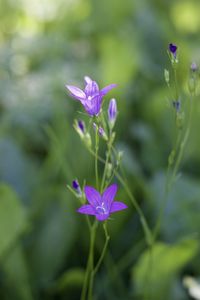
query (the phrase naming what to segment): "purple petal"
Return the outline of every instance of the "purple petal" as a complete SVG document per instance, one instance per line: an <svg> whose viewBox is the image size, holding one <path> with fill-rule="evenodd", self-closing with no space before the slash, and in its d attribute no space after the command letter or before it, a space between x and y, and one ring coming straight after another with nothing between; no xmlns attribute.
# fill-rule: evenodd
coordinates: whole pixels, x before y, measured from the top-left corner
<svg viewBox="0 0 200 300"><path fill-rule="evenodd" d="M113 213L118 211L123 210L127 208L127 204L126 206L123 202L115 201L111 204L110 214L111 213Z"/></svg>
<svg viewBox="0 0 200 300"><path fill-rule="evenodd" d="M97 220L99 221L103 221L109 218L109 214L95 214Z"/></svg>
<svg viewBox="0 0 200 300"><path fill-rule="evenodd" d="M90 97L97 96L95 95L99 94L99 89L98 84L94 81L92 81L88 83L87 84L84 91L85 93L87 98Z"/></svg>
<svg viewBox="0 0 200 300"><path fill-rule="evenodd" d="M91 81L92 83L92 79L88 76L85 76L84 79L86 84L90 83Z"/></svg>
<svg viewBox="0 0 200 300"><path fill-rule="evenodd" d="M117 184L113 184L107 188L104 192L102 196L102 202L104 203L108 210L110 210L111 205L113 201L117 191Z"/></svg>
<svg viewBox="0 0 200 300"><path fill-rule="evenodd" d="M82 206L76 211L82 214L95 215L95 211L93 207L90 205L84 205Z"/></svg>
<svg viewBox="0 0 200 300"><path fill-rule="evenodd" d="M84 107L87 113L91 115L91 116L98 115L101 109L101 107L102 97L98 95L95 96L91 98L93 99L87 99L84 104Z"/></svg>
<svg viewBox="0 0 200 300"><path fill-rule="evenodd" d="M71 96L72 96L77 99L80 100L85 100L86 96L84 92L82 90L75 86L68 85L64 86L70 91Z"/></svg>
<svg viewBox="0 0 200 300"><path fill-rule="evenodd" d="M94 207L95 207L101 204L101 196L99 192L95 189L94 188L89 186L85 186L84 191L87 199L90 204Z"/></svg>
<svg viewBox="0 0 200 300"><path fill-rule="evenodd" d="M100 92L101 95L104 96L112 89L116 87L118 85L116 84L111 84L103 88Z"/></svg>

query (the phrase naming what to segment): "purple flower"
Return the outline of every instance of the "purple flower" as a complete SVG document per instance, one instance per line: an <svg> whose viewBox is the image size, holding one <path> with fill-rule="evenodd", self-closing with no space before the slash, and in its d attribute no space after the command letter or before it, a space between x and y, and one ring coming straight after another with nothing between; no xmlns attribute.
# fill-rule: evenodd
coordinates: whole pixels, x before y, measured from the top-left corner
<svg viewBox="0 0 200 300"><path fill-rule="evenodd" d="M174 56L175 59L176 57L176 53L177 55L176 51L177 53L177 46L175 44L171 43L169 45L169 49L170 53Z"/></svg>
<svg viewBox="0 0 200 300"><path fill-rule="evenodd" d="M85 87L84 91L77 87L76 86L66 85L66 87L69 91L71 96L82 103L86 111L90 116L94 116L99 114L101 109L102 100L105 95L112 89L117 86L115 85L117 84L111 84L105 87L101 90L99 90L98 84L87 76L84 77L85 81Z"/></svg>
<svg viewBox="0 0 200 300"><path fill-rule="evenodd" d="M108 110L108 120L111 127L112 129L114 125L116 120L117 114L117 106L116 101L114 98L110 100Z"/></svg>
<svg viewBox="0 0 200 300"><path fill-rule="evenodd" d="M123 202L115 201L114 200L117 190L117 184L113 184L108 187L107 187L102 196L95 188L89 186L85 186L84 192L87 199L89 203L82 206L78 209L78 212L83 214L94 215L98 221L103 221L109 218L110 214L127 208L127 207Z"/></svg>

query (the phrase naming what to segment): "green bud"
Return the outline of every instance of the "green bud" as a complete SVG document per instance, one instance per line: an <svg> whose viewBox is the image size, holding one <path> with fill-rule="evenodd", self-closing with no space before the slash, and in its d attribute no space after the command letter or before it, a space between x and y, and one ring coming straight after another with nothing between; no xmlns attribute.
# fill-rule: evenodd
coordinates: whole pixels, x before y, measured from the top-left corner
<svg viewBox="0 0 200 300"><path fill-rule="evenodd" d="M92 144L92 142L91 137L89 133L87 133L84 135L84 139L83 140L85 144L88 148L91 148Z"/></svg>
<svg viewBox="0 0 200 300"><path fill-rule="evenodd" d="M164 69L164 77L167 84L168 86L169 84L169 79L170 81L169 72L167 69Z"/></svg>
<svg viewBox="0 0 200 300"><path fill-rule="evenodd" d="M108 163L107 166L106 172L106 176L109 180L110 176L111 178L113 167L112 163Z"/></svg>

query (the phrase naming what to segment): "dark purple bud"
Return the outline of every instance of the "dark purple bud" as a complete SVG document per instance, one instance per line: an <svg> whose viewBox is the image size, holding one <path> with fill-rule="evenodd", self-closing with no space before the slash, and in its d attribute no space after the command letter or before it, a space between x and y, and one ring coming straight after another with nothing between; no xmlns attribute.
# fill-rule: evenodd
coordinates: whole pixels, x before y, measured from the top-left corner
<svg viewBox="0 0 200 300"><path fill-rule="evenodd" d="M175 57L173 58L176 58L177 46L174 44L170 43L169 45L169 49L170 53Z"/></svg>
<svg viewBox="0 0 200 300"><path fill-rule="evenodd" d="M190 67L190 68L192 72L196 72L198 68L197 64L194 62L193 62Z"/></svg>
<svg viewBox="0 0 200 300"><path fill-rule="evenodd" d="M175 107L176 112L180 112L181 104L180 100L177 100L172 102L173 104L174 109Z"/></svg>
<svg viewBox="0 0 200 300"><path fill-rule="evenodd" d="M113 99L111 99L109 104L108 111L108 117L109 123L111 127L111 129L114 125L116 119L117 113L117 106L116 101L113 97Z"/></svg>
<svg viewBox="0 0 200 300"><path fill-rule="evenodd" d="M85 123L81 120L78 121L78 125L79 129L83 132L81 133L85 133Z"/></svg>
<svg viewBox="0 0 200 300"><path fill-rule="evenodd" d="M81 191L79 183L77 179L72 181L72 186L75 191L79 194L81 194Z"/></svg>

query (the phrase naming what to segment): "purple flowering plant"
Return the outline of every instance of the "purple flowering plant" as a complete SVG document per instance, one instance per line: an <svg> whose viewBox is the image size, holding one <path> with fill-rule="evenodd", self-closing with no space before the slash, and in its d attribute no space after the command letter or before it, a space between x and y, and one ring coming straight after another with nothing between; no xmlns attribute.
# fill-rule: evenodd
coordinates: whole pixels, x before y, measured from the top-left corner
<svg viewBox="0 0 200 300"><path fill-rule="evenodd" d="M111 84L100 90L97 82L85 75L85 88L83 91L78 87L70 85L65 85L71 97L80 101L84 108L88 117L85 121L79 120L74 120L74 128L89 151L94 158L95 187L83 184L81 188L77 179L72 181L72 187L67 186L80 201L81 205L76 212L85 215L90 234L90 250L88 256L88 264L87 264L85 280L82 291L81 299L92 299L93 283L94 276L97 272L104 258L110 237L108 231L107 222L113 221L111 214L127 209L129 207L124 202L116 201L115 198L117 192L118 186L113 180L118 180L122 186L126 186L125 179L119 173L119 169L122 153L117 151L114 146L115 135L114 127L117 117L117 100L111 99L107 105L107 113L105 113L103 99L109 91L116 87L116 84ZM101 254L95 267L93 255L94 242L98 225L102 224L105 236L105 243ZM102 143L106 143L107 150L104 157L100 157L99 149ZM104 165L103 171L100 175L99 167L99 162ZM125 188L129 191L128 187ZM131 197L134 202L134 198Z"/></svg>
<svg viewBox="0 0 200 300"><path fill-rule="evenodd" d="M86 117L85 121L79 120L74 122L74 127L87 149L94 159L94 176L95 182L93 186L84 184L88 181L86 179L81 187L78 180L73 180L72 186L67 186L79 200L81 204L77 210L77 212L85 216L89 231L90 237L90 245L84 283L82 289L81 300L89 299L93 300L93 286L94 278L102 263L107 249L110 238L108 227L109 222L115 222L116 217L111 217L112 213L120 212L129 208L125 202L130 201L139 215L147 246L151 250L155 243L160 230L161 222L171 187L176 178L179 166L183 156L183 152L188 138L191 124L192 114L192 101L190 101L189 116L186 123L184 117L187 113L181 103L181 97L178 82L177 70L178 65L177 52L178 46L171 43L167 46L171 64L171 71L164 69L164 75L167 86L170 91L170 105L175 113L176 129L178 133L177 138L168 158L168 162L165 191L158 217L152 229L151 230L143 212L129 187L121 165L122 159L122 152L117 150L114 144L116 138L115 125L117 118L118 112L116 99L112 98L106 106L103 99L109 91L116 87L116 84L111 84L100 90L97 82L93 80L89 77L85 75L85 87L83 91L78 87L70 85L65 85L71 97L79 101L83 106L86 112ZM102 226L105 236L105 240L100 257L96 262L94 258L94 246L98 226ZM196 78L197 64L192 64L190 69L191 73L189 84L190 97L194 97L196 88ZM127 198L123 199L124 202L115 200L119 184L126 193ZM102 143L106 149L104 156L100 153ZM99 170L99 163L104 167ZM123 216L126 217L125 211Z"/></svg>

